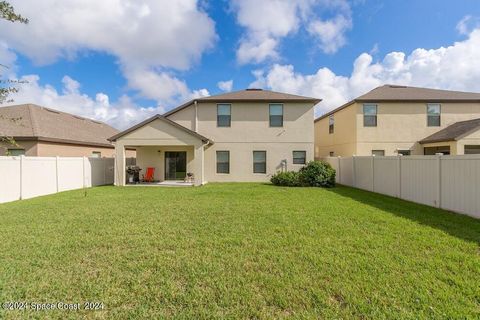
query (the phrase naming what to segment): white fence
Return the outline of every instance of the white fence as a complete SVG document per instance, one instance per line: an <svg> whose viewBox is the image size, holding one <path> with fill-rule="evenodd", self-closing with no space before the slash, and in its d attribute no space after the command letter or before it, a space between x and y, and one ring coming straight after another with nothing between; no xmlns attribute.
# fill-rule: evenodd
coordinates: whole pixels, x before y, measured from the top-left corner
<svg viewBox="0 0 480 320"><path fill-rule="evenodd" d="M387 157L361 156L344 158L338 157L329 157L320 159L331 164L336 171L336 179L337 183L387 195L472 216L480 219L480 155L464 155L460 156L399 156Z"/></svg>
<svg viewBox="0 0 480 320"><path fill-rule="evenodd" d="M112 184L114 180L114 158L62 157L28 157L20 156L18 157L0 157L0 203L29 198L69 190L102 185ZM135 163L134 159L129 159L128 163Z"/></svg>

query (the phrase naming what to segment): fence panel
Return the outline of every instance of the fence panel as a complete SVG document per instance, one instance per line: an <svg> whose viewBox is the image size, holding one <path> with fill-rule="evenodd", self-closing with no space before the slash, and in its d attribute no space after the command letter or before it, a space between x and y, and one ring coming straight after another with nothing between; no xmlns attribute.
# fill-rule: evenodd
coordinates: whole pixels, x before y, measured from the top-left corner
<svg viewBox="0 0 480 320"><path fill-rule="evenodd" d="M465 156L458 156L442 157L441 162L441 207L448 210L465 213L480 218L480 156Z"/></svg>
<svg viewBox="0 0 480 320"><path fill-rule="evenodd" d="M21 157L0 157L0 203L50 194L62 191L77 189L99 185L112 184L114 179L114 158L108 158L57 157ZM130 163L135 163L135 159L129 159Z"/></svg>
<svg viewBox="0 0 480 320"><path fill-rule="evenodd" d="M0 157L0 203L17 200L20 199L20 188L21 184L20 179L20 157Z"/></svg>
<svg viewBox="0 0 480 320"><path fill-rule="evenodd" d="M56 167L56 157L24 157L21 171L22 181L22 199L32 198L33 197L55 193L57 192Z"/></svg>
<svg viewBox="0 0 480 320"><path fill-rule="evenodd" d="M438 165L439 161L437 156L410 156L402 158L401 164L401 195L403 199L419 203L437 207L439 206L439 196L438 192L439 188L439 169Z"/></svg>
<svg viewBox="0 0 480 320"><path fill-rule="evenodd" d="M373 166L374 170L373 177L374 175L374 184L373 182L374 190L372 191L385 194L395 197L400 197L400 169L399 165L400 159L399 157L391 158L393 157L375 157Z"/></svg>
<svg viewBox="0 0 480 320"><path fill-rule="evenodd" d="M340 179L339 183L345 185L349 186L353 186L354 182L353 177L354 177L353 170L353 158L340 158L339 164L340 170Z"/></svg>
<svg viewBox="0 0 480 320"><path fill-rule="evenodd" d="M373 191L373 157L355 157L354 161L354 179L355 187L369 191Z"/></svg>
<svg viewBox="0 0 480 320"><path fill-rule="evenodd" d="M72 190L76 189L83 188L83 158L58 158L58 191L63 191Z"/></svg>

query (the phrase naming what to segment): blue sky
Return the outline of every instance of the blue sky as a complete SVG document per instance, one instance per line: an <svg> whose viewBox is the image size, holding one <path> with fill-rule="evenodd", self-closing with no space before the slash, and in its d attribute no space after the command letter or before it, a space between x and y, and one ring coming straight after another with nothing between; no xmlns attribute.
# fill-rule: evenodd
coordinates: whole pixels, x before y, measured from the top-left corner
<svg viewBox="0 0 480 320"><path fill-rule="evenodd" d="M16 102L32 102L109 122L116 127L124 128L153 113L163 112L195 96L220 93L231 88L219 89L219 81L232 81L232 91L254 86L323 98L324 102L316 108L318 115L382 83L389 82L449 89L480 91L480 2L473 0L441 1L427 0L418 1L341 0L205 1L183 0L167 5L168 1L151 1L105 0L100 6L97 1L86 0L82 8L74 1L66 0L60 5L53 0L35 1L12 1L18 12L28 17L31 22L26 26L1 21L0 36L0 63L13 66L6 76L18 78L26 77L29 82L15 98Z"/></svg>

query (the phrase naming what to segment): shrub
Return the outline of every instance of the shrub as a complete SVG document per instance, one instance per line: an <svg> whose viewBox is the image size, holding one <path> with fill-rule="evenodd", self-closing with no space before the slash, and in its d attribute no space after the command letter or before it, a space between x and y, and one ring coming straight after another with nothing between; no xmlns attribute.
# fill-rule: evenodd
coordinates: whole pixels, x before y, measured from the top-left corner
<svg viewBox="0 0 480 320"><path fill-rule="evenodd" d="M336 173L334 169L328 163L319 161L310 161L307 165L300 169L299 174L300 184L315 187L335 187L335 177Z"/></svg>
<svg viewBox="0 0 480 320"><path fill-rule="evenodd" d="M299 172L291 171L288 171L284 172L278 172L272 176L271 180L272 184L280 186L286 186L293 187L300 186L300 176Z"/></svg>

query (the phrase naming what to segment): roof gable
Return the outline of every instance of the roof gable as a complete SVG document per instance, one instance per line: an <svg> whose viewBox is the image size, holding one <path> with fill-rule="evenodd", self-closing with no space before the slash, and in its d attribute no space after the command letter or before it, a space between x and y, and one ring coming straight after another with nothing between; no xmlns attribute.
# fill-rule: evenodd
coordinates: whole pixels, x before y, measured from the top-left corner
<svg viewBox="0 0 480 320"><path fill-rule="evenodd" d="M134 132L144 127L157 120L161 121L174 128L180 130L189 135L206 143L212 142L210 139L191 130L182 126L175 122L161 115L158 114L136 125L117 134L109 138L110 141L115 141L122 137L126 136L126 135Z"/></svg>

